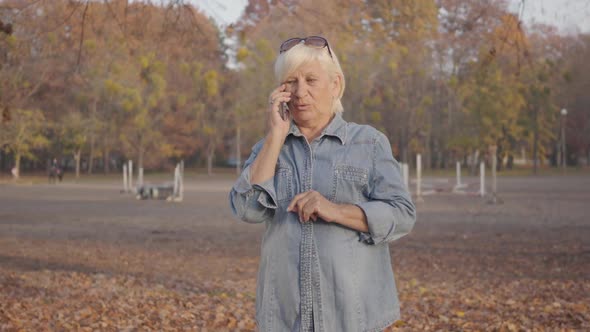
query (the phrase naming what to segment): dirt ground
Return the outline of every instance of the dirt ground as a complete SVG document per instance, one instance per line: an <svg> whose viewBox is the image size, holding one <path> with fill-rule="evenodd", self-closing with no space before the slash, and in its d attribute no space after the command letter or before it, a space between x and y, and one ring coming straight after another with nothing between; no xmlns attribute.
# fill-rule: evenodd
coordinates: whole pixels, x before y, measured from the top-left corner
<svg viewBox="0 0 590 332"><path fill-rule="evenodd" d="M232 217L226 199L232 181L228 176L188 178L183 203L159 201L139 201L130 195L121 194L119 183L112 180L73 183L26 185L0 184L0 331L177 331L254 331L254 298L259 249L264 226L241 223ZM418 206L418 221L411 234L390 245L402 308L402 319L387 331L590 331L590 176L577 175L557 177L513 177L500 179L499 190L503 204L493 205L476 196L441 193L428 196Z"/></svg>

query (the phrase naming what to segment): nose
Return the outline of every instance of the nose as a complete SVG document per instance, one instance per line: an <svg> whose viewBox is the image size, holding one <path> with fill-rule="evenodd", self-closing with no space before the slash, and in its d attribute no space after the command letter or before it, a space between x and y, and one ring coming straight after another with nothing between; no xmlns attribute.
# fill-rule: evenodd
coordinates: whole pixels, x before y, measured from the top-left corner
<svg viewBox="0 0 590 332"><path fill-rule="evenodd" d="M292 95L296 97L298 99L305 97L308 92L308 88L307 83L306 85L304 81L298 81L297 83L293 84L291 91Z"/></svg>

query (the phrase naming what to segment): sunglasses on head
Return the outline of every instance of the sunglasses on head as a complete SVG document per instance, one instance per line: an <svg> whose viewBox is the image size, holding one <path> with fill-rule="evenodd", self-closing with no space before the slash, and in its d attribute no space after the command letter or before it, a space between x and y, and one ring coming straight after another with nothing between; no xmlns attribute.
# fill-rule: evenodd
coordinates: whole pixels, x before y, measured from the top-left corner
<svg viewBox="0 0 590 332"><path fill-rule="evenodd" d="M301 43L307 46L318 48L322 48L327 47L329 54L331 58L333 57L327 40L325 38L318 36L308 36L310 37L300 38L298 37L289 39L283 42L280 47L280 54L285 52L289 50L295 46Z"/></svg>

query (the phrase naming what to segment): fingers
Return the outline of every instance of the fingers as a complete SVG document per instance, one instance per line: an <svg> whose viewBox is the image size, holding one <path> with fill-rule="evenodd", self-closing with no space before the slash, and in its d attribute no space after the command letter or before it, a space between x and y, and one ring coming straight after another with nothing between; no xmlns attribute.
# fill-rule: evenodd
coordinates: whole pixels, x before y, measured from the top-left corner
<svg viewBox="0 0 590 332"><path fill-rule="evenodd" d="M287 209L288 212L297 211L302 207L307 199L307 197L313 193L315 191L309 191L302 193L295 196L292 200Z"/></svg>
<svg viewBox="0 0 590 332"><path fill-rule="evenodd" d="M288 213L289 212L299 210L295 208L299 200L303 197L307 196L310 192L305 192L294 196L294 197L291 202L287 208Z"/></svg>
<svg viewBox="0 0 590 332"><path fill-rule="evenodd" d="M281 93L273 94L272 95L271 94L269 103L273 106L273 108L281 102L287 102L291 100L291 94L287 92L279 92Z"/></svg>
<svg viewBox="0 0 590 332"><path fill-rule="evenodd" d="M288 103L291 99L291 93L285 90L287 89L286 84L282 84L274 90L272 92L269 97L269 107L268 109L270 113L269 123L272 129L273 128L278 125L281 126L286 126L291 121L289 112L287 112L287 116L282 117L280 108L282 102Z"/></svg>
<svg viewBox="0 0 590 332"><path fill-rule="evenodd" d="M269 97L269 103L271 106L271 110L277 111L278 107L281 102L286 102L290 101L291 97L291 93L287 91L286 90L286 84L282 84L274 90L271 93Z"/></svg>
<svg viewBox="0 0 590 332"><path fill-rule="evenodd" d="M315 221L317 220L317 213L319 210L319 202L318 197L319 193L312 191L308 191L295 196L287 208L287 212L297 212L300 222L307 222L310 218Z"/></svg>
<svg viewBox="0 0 590 332"><path fill-rule="evenodd" d="M300 210L301 222L307 222L310 220L311 216L318 213L319 207L319 202L314 198L308 200L307 201Z"/></svg>

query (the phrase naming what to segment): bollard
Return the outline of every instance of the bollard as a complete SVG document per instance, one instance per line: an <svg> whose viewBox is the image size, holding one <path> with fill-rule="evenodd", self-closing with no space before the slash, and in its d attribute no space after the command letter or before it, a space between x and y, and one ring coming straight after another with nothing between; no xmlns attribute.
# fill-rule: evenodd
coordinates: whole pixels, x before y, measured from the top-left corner
<svg viewBox="0 0 590 332"><path fill-rule="evenodd" d="M409 165L406 163L402 163L402 168L403 178L405 186L408 191L410 190L409 183Z"/></svg>
<svg viewBox="0 0 590 332"><path fill-rule="evenodd" d="M485 165L483 161L480 164L480 196L483 197L485 196Z"/></svg>
<svg viewBox="0 0 590 332"><path fill-rule="evenodd" d="M133 191L133 164L132 160L129 160L128 163L129 164L128 168L129 176L128 174L129 187L129 191Z"/></svg>
<svg viewBox="0 0 590 332"><path fill-rule="evenodd" d="M417 169L416 194L416 201L419 202L423 202L422 194L421 189L421 175L422 167L421 158L421 154L417 154L416 158L417 164Z"/></svg>
<svg viewBox="0 0 590 332"><path fill-rule="evenodd" d="M179 175L179 190L178 201L182 201L183 199L184 185L183 187L184 177L184 160L182 160L180 164Z"/></svg>
<svg viewBox="0 0 590 332"><path fill-rule="evenodd" d="M143 167L139 167L141 168L138 168L138 178L137 183L138 187L142 187L143 185L143 177L144 171Z"/></svg>
<svg viewBox="0 0 590 332"><path fill-rule="evenodd" d="M127 176L128 176L127 169L127 165L123 164L123 187L124 187L123 191L124 193L128 193L129 192Z"/></svg>
<svg viewBox="0 0 590 332"><path fill-rule="evenodd" d="M179 172L179 164L177 164L175 168L174 175L174 179L173 194L173 198L176 198L178 194Z"/></svg>
<svg viewBox="0 0 590 332"><path fill-rule="evenodd" d="M461 167L460 162L457 162L456 165L457 182L457 186L458 188L462 186L461 181Z"/></svg>
<svg viewBox="0 0 590 332"><path fill-rule="evenodd" d="M455 186L453 188L453 192L458 193L463 193L462 189L466 188L467 186L467 184L463 184L461 178L461 163L458 161L456 164L456 172L457 182Z"/></svg>

